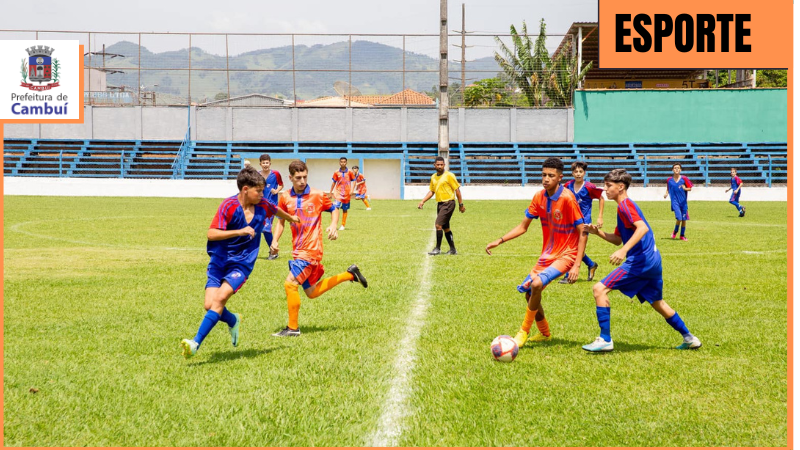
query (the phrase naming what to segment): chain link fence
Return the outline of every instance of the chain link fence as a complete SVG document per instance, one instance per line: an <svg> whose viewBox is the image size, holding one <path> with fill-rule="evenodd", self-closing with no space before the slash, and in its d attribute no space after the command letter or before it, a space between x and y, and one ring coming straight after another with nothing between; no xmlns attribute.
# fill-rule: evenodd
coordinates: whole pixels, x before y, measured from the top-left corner
<svg viewBox="0 0 800 450"><path fill-rule="evenodd" d="M170 106L174 105L266 107L382 107L386 106L435 107L438 93L439 35L368 35L130 33L61 31L18 31L0 30L0 39L77 40L84 46L85 102L91 105L128 106ZM449 35L450 107L564 107L570 105L574 87L568 86L564 95L548 97L545 89L536 96L520 87L495 59L495 53L502 53L499 41L517 54L511 35L461 33ZM553 35L546 38L546 46L551 56L565 42L573 55L572 36ZM541 86L569 76L573 67L551 67Z"/></svg>

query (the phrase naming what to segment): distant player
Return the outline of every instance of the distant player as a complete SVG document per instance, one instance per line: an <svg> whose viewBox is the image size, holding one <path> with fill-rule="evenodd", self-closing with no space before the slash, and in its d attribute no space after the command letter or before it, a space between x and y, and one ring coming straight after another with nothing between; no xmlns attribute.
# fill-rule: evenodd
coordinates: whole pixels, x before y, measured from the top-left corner
<svg viewBox="0 0 800 450"><path fill-rule="evenodd" d="M352 186L355 177L353 173L347 169L347 157L341 157L339 161L340 169L333 174L330 192L338 202L337 208L343 210L342 223L338 230L345 230L348 212L350 205Z"/></svg>
<svg viewBox="0 0 800 450"><path fill-rule="evenodd" d="M702 345L699 339L690 333L680 316L663 299L662 291L663 287L661 259L652 230L639 207L626 195L632 178L624 169L614 169L605 176L604 181L606 194L609 199L617 202L617 226L613 234L606 233L595 226L588 226L587 231L598 236L615 245L624 246L612 254L609 261L614 265L622 265L614 270L602 280L594 285L593 292L596 302L596 312L601 334L594 342L581 347L589 352L606 352L614 350L610 332L610 305L608 295L612 290L617 290L632 299L635 295L641 303L647 302L659 313L663 316L667 323L682 335L684 342L676 348L681 349L696 349Z"/></svg>
<svg viewBox="0 0 800 450"><path fill-rule="evenodd" d="M599 228L603 228L604 199L602 195L603 191L592 183L585 181L585 176L588 166L586 162L582 161L574 161L571 166L572 174L574 179L567 182L565 186L575 195L584 219L584 224L589 226L592 222L592 203L594 199L599 199L599 214L597 224ZM592 281L599 264L591 260L588 255L584 254L582 261L588 267L588 281ZM569 283L569 279L566 276L558 283L563 284Z"/></svg>
<svg viewBox="0 0 800 450"><path fill-rule="evenodd" d="M322 264L323 248L321 221L322 212L332 212L331 224L326 230L329 239L334 241L338 237L336 228L338 212L337 206L324 192L308 187L308 168L303 161L294 161L289 166L291 189L282 193L279 198L278 207L298 216L301 222L291 225L292 232L293 260L289 261L289 273L284 284L289 315L288 326L273 335L277 337L300 336L299 321L300 299L299 288L301 284L308 298L316 298L341 283L347 281L358 281L364 288L368 286L367 281L355 263L344 272L322 280L324 269ZM275 239L272 244L277 252L278 241L283 231L285 222L282 218L275 226Z"/></svg>
<svg viewBox="0 0 800 450"><path fill-rule="evenodd" d="M279 172L275 170L271 170L271 158L269 154L262 154L259 158L261 169L260 173L264 178L266 182L264 190L264 198L272 204L277 205L278 195L283 188L282 178ZM265 223L263 234L269 248L272 244L273 235L272 232L272 216ZM272 253L271 250L267 260L273 260L278 258L278 252Z"/></svg>
<svg viewBox="0 0 800 450"><path fill-rule="evenodd" d="M737 175L737 171L735 168L731 168L731 187L724 192L727 192L733 190L729 203L736 207L739 213L739 217L743 217L746 211L744 206L738 204L741 192L741 187L743 186L743 182Z"/></svg>
<svg viewBox="0 0 800 450"><path fill-rule="evenodd" d="M359 166L353 166L352 171L355 177L355 184L354 186L355 198L363 201L366 207L366 210L371 210L369 201L369 197L367 194L366 179L363 173L359 173Z"/></svg>
<svg viewBox="0 0 800 450"><path fill-rule="evenodd" d="M673 172L673 176L667 180L667 189L664 198L670 197L671 201L671 208L675 215L676 221L675 227L671 238L675 239L680 226L680 240L687 241L685 236L686 222L689 218L688 209L688 193L694 186L686 176L681 176L682 167L680 163L675 163L672 168Z"/></svg>
<svg viewBox="0 0 800 450"><path fill-rule="evenodd" d="M543 246L541 255L536 264L517 290L526 295L527 305L526 314L521 327L514 339L519 347L524 346L535 319L539 334L530 338L533 342L550 340L552 335L541 305L542 292L551 281L561 277L568 272L568 279L571 284L579 278L580 262L583 257L588 236L583 233L584 219L575 197L570 190L560 185L563 175L563 164L560 159L550 157L542 163L542 182L544 189L535 194L521 223L497 240L488 244L485 250L490 256L492 249L527 232L529 226L533 219L540 219L543 233Z"/></svg>
<svg viewBox="0 0 800 450"><path fill-rule="evenodd" d="M287 214L263 198L264 180L253 167L242 169L237 177L239 194L222 201L207 233L207 252L210 257L207 273L204 307L207 311L195 337L191 339L183 339L180 344L183 357L188 358L194 355L208 334L220 320L229 326L233 346L238 346L240 318L239 314L229 312L226 308L226 304L230 297L241 288L252 271L259 251L260 239L259 235L262 231L266 220L274 214L283 219L299 223L299 218Z"/></svg>
<svg viewBox="0 0 800 450"><path fill-rule="evenodd" d="M464 213L465 209L460 190L460 185L453 173L445 170L445 162L443 157L439 156L435 159L434 166L436 173L431 176L431 179L429 191L418 205L418 209L422 209L425 202L431 198L435 193L437 204L437 217L435 221L436 235L436 246L428 255L437 255L441 254L441 247L442 237L445 236L451 249L446 253L452 255L457 255L452 232L450 228L450 220L455 210L455 198L458 198L459 212Z"/></svg>

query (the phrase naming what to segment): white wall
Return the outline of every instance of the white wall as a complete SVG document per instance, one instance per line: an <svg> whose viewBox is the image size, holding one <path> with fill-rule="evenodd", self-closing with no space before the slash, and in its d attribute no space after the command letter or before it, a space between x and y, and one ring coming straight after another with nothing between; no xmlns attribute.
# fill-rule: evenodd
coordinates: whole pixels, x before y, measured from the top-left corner
<svg viewBox="0 0 800 450"><path fill-rule="evenodd" d="M4 195L69 196L163 197L182 197L225 198L237 192L235 180L156 180L20 177L4 177ZM368 180L368 191L372 199L399 198L399 160L365 160L363 164ZM535 192L542 188L533 186L520 187L500 186L462 186L463 201L476 200L530 200ZM338 166L338 160L312 160L310 171L312 187L327 191L330 187L332 174ZM741 201L787 201L787 187L749 187L742 192ZM727 201L729 196L724 187L695 187L692 191L692 201ZM628 193L635 201L668 201L663 198L664 187L632 187ZM405 185L405 200L421 200L428 191L428 186ZM285 181L288 186L288 172L282 161L274 160Z"/></svg>

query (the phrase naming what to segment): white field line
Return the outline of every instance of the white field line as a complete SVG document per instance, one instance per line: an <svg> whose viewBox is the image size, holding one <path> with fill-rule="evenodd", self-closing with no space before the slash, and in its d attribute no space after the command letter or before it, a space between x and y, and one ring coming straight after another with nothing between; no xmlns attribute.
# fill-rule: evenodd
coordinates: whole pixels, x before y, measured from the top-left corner
<svg viewBox="0 0 800 450"><path fill-rule="evenodd" d="M420 282L417 296L412 307L394 364L394 375L378 424L377 429L367 440L367 446L376 447L396 447L403 430L403 423L405 418L409 413L406 401L411 391L411 383L416 357L416 348L430 303L431 282L430 277L433 256L426 256L420 270ZM432 237L426 249L432 248L435 241Z"/></svg>

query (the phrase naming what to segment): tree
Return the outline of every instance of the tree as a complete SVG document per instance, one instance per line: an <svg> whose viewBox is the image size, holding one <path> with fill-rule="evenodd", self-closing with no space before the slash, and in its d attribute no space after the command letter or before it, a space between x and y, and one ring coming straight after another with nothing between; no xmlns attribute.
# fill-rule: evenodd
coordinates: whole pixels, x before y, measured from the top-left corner
<svg viewBox="0 0 800 450"><path fill-rule="evenodd" d="M572 104L572 93L591 67L591 61L579 69L576 59L571 56L571 46L567 46L552 59L546 47L546 25L543 18L540 22L540 30L535 43L528 34L526 24L523 20L522 33L518 33L516 27L512 24L510 29L514 50L507 47L499 37L494 37L501 51L494 54L495 59L505 74L524 95L529 105L534 107L549 106L566 106Z"/></svg>
<svg viewBox="0 0 800 450"><path fill-rule="evenodd" d="M467 86L464 92L464 104L469 107L486 106L511 106L510 95L510 91L505 83L498 78L491 78L478 81L474 84Z"/></svg>
<svg viewBox="0 0 800 450"><path fill-rule="evenodd" d="M756 72L756 87L787 87L787 70L760 70Z"/></svg>
<svg viewBox="0 0 800 450"><path fill-rule="evenodd" d="M220 92L215 95L214 100L217 101L222 100L226 100L228 97L227 93L221 92Z"/></svg>

